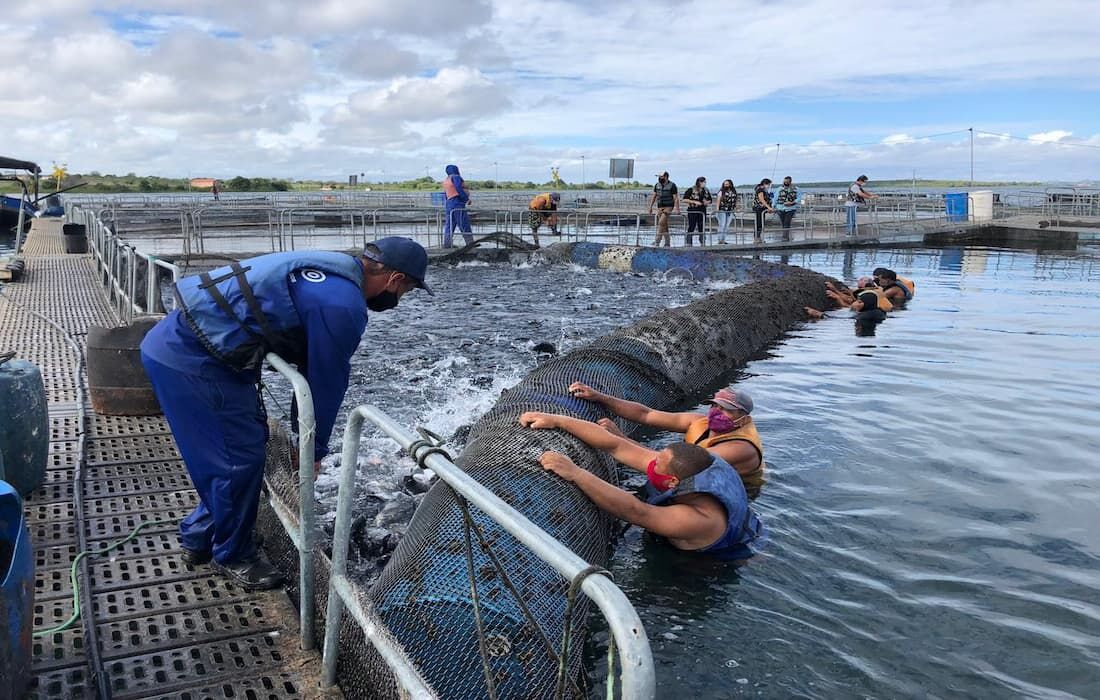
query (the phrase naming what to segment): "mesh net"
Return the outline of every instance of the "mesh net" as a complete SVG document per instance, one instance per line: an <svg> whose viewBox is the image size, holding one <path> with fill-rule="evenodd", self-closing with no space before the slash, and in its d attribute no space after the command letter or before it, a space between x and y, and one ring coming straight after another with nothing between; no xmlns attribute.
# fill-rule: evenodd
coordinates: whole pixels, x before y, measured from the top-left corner
<svg viewBox="0 0 1100 700"><path fill-rule="evenodd" d="M574 381L583 381L598 390L661 409L683 404L755 356L803 316L803 306L824 306L824 276L801 269L760 262L717 262L704 254L665 254L663 262L659 251L645 251L645 265L679 266L706 274L720 266L724 277L765 279L718 293L688 306L664 311L543 364L501 398L471 429L469 444L456 461L461 468L591 564L606 565L610 553L611 521L576 488L543 470L535 460L546 450L561 451L584 469L615 483L613 462L565 433L522 429L517 420L524 411L539 410L593 420L608 415L597 405L570 397L567 388ZM553 696L558 665L506 586L488 555L474 541L472 557L487 652L483 660L474 617L462 512L454 493L440 482L428 494L370 596L388 628L443 698L487 697L488 691L483 664L487 664L499 697L541 698ZM562 637L568 582L472 505L469 510L546 637L558 645ZM572 621L575 644L583 640L588 604L582 595ZM579 677L582 658L574 653L569 660L569 674ZM621 424L628 434L637 426Z"/></svg>
<svg viewBox="0 0 1100 700"><path fill-rule="evenodd" d="M823 276L803 269L738 258L579 244L568 248L562 261L596 265L618 256L620 269L687 269L692 275L753 281L680 308L663 311L541 365L500 399L471 429L467 446L455 462L465 471L591 564L606 566L611 550L612 521L575 488L543 470L535 460L546 450L562 451L581 467L614 484L614 462L565 433L521 428L517 418L527 410L561 413L592 421L608 415L597 405L570 397L567 390L572 381L582 381L601 391L664 410L699 401L707 390L765 349L803 315L803 306L826 306ZM545 640L556 648L562 639L568 582L471 504L469 513L537 622L538 629L530 624L497 568L472 534L470 549L484 635L484 659L480 650L467 561L467 538L460 501L446 484L438 483L428 492L388 565L371 590L360 594L364 609L373 610L441 698L480 698L489 696L483 664L488 666L498 698L542 698L554 695L558 661ZM402 695L385 663L346 611L341 621L338 679L346 698L396 698ZM297 476L290 466L291 442L274 422L268 448L268 483L273 496L297 512ZM288 576L291 598L298 597L298 555L270 508L262 508L257 528L273 561ZM320 547L315 554L317 641L323 640L330 562ZM589 604L581 594L572 619L572 649L582 649ZM581 677L581 653L571 653L567 670L573 680ZM619 419L620 427L628 434L638 427Z"/></svg>

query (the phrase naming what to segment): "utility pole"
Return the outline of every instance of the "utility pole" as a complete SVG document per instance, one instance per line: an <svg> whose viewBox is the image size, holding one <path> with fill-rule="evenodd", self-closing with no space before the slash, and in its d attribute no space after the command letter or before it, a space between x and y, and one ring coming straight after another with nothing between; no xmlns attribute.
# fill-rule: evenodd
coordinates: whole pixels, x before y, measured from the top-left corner
<svg viewBox="0 0 1100 700"><path fill-rule="evenodd" d="M494 160L493 164L494 168L494 178L495 188L499 188L499 173L498 162Z"/></svg>
<svg viewBox="0 0 1100 700"><path fill-rule="evenodd" d="M580 155L581 160L582 172L581 186L582 190L584 189L586 180L585 173L585 155Z"/></svg>
<svg viewBox="0 0 1100 700"><path fill-rule="evenodd" d="M974 132L973 127L969 127L970 137L970 187L973 188L974 184Z"/></svg>

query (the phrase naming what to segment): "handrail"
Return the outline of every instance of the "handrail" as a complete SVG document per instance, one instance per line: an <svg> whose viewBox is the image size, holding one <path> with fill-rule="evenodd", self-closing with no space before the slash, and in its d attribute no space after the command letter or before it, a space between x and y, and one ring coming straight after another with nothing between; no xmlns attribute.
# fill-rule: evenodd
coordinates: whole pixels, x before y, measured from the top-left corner
<svg viewBox="0 0 1100 700"><path fill-rule="evenodd" d="M277 371L290 381L293 388L298 414L298 439L299 525L295 524L275 495L275 490L270 488L270 504L299 553L299 587L300 633L301 649L314 650L314 635L315 621L314 600L315 596L313 551L315 540L315 520L314 475L316 423L311 389L306 379L277 354L268 352L265 359Z"/></svg>
<svg viewBox="0 0 1100 700"><path fill-rule="evenodd" d="M160 302L158 269L166 270L171 276L173 283L179 280L181 272L178 266L138 250L120 237L104 223L98 213L73 206L67 215L67 221L83 221L87 238L100 281L120 321L128 323L132 321L135 313L158 313L163 306ZM146 271L144 304L140 303L138 297L138 262L143 262Z"/></svg>
<svg viewBox="0 0 1100 700"><path fill-rule="evenodd" d="M323 685L329 687L335 683L338 629L343 606L348 605L356 619L366 616L355 596L350 594L352 584L346 573L358 453L364 421L368 419L407 450L417 440L377 407L361 404L349 414L344 437L333 546L332 568L323 653ZM589 567L588 563L486 488L429 445L421 442L413 454L456 492L467 499L568 580ZM584 578L581 588L604 614L620 655L622 699L647 700L655 697L655 673L649 642L640 619L627 597L609 578L599 573ZM389 642L381 636L364 630L376 648Z"/></svg>

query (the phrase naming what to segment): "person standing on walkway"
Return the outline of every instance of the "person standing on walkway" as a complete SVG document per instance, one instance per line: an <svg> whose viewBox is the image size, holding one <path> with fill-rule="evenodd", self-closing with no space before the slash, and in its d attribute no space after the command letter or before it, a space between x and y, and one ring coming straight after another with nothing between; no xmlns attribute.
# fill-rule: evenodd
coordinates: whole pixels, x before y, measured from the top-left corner
<svg viewBox="0 0 1100 700"><path fill-rule="evenodd" d="M214 201L219 201L220 197L220 191L217 180L212 181L211 191L213 196Z"/></svg>
<svg viewBox="0 0 1100 700"><path fill-rule="evenodd" d="M718 244L727 244L726 236L730 229L730 225L734 220L737 203L737 191L731 179L725 179L722 184L718 194L716 217L718 228Z"/></svg>
<svg viewBox="0 0 1100 700"><path fill-rule="evenodd" d="M783 229L782 240L789 241L791 224L799 203L798 187L794 185L790 176L786 176L777 194L775 204Z"/></svg>
<svg viewBox="0 0 1100 700"><path fill-rule="evenodd" d="M529 203L528 222L536 246L540 245L538 234L539 228L544 224L548 225L553 235L561 235L557 227L558 221L557 209L560 202L560 194L556 192L536 195Z"/></svg>
<svg viewBox="0 0 1100 700"><path fill-rule="evenodd" d="M680 202L677 187L669 178L669 173L666 171L658 176L658 181L648 202L647 213L652 214L656 204L657 212L655 221L656 231L654 246L659 246L663 238L665 247L671 247L668 218L671 213L680 213Z"/></svg>
<svg viewBox="0 0 1100 700"><path fill-rule="evenodd" d="M712 195L707 188L705 177L697 177L694 186L687 191L684 196L684 201L687 205L687 231L685 241L686 246L693 246L693 232L698 231L700 246L705 245L705 236L704 231L707 206L713 201Z"/></svg>
<svg viewBox="0 0 1100 700"><path fill-rule="evenodd" d="M350 360L362 340L370 312L392 310L406 293L418 287L432 294L425 282L428 258L423 246L409 238L385 237L368 244L360 256L320 251L294 251L263 255L179 280L175 287L179 306L147 333L140 347L142 361L201 503L179 525L183 562L195 567L213 560L214 569L246 590L278 588L282 575L258 553L252 535L263 482L268 435L267 420L257 385L266 353L274 352L297 367L311 386L316 422L314 441L317 473L350 379Z"/></svg>
<svg viewBox="0 0 1100 700"><path fill-rule="evenodd" d="M855 235L857 228L857 215L859 205L867 202L872 199L875 199L879 196L865 189L865 185L868 180L867 175L860 175L856 180L849 188L847 193L846 210L846 235L851 236Z"/></svg>
<svg viewBox="0 0 1100 700"><path fill-rule="evenodd" d="M754 243L762 243L763 239L762 237L766 213L774 213L775 210L772 205L770 192L772 181L768 178L764 178L754 189L753 209L755 217L755 224Z"/></svg>
<svg viewBox="0 0 1100 700"><path fill-rule="evenodd" d="M443 247L448 248L453 247L453 232L457 230L463 233L463 237L467 245L474 243L471 225L466 207L470 200L468 192L465 188L463 179L456 164L446 165L443 186L446 199L445 208L445 225Z"/></svg>

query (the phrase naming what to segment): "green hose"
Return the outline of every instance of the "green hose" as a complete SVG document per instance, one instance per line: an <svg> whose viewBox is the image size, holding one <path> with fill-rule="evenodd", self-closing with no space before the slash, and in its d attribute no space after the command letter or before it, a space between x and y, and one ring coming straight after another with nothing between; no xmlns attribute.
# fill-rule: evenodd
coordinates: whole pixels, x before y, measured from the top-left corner
<svg viewBox="0 0 1100 700"><path fill-rule="evenodd" d="M81 551L73 561L70 572L70 578L73 591L73 612L70 618L59 626L47 629L33 631L33 637L38 638L64 631L70 627L79 620L81 615L77 577L77 568L84 557L101 555L113 550L135 538L144 528L148 527L173 524L173 521L145 521L138 525L128 536L105 547L95 551Z"/></svg>

